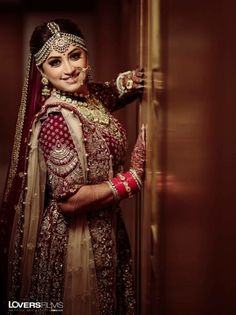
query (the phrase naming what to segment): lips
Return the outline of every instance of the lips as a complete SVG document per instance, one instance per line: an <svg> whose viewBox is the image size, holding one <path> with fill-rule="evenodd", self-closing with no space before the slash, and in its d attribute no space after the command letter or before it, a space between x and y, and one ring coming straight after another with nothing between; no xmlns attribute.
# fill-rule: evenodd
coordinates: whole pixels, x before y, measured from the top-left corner
<svg viewBox="0 0 236 315"><path fill-rule="evenodd" d="M64 78L61 79L65 81L68 83L76 83L79 75L79 72L78 74Z"/></svg>
<svg viewBox="0 0 236 315"><path fill-rule="evenodd" d="M66 83L73 84L77 82L77 78L69 78L64 80Z"/></svg>

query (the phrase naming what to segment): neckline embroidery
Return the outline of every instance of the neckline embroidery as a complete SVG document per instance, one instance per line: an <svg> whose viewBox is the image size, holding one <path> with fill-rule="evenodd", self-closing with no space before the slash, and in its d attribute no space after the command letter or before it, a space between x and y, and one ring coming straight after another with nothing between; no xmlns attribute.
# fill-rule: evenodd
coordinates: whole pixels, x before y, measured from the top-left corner
<svg viewBox="0 0 236 315"><path fill-rule="evenodd" d="M85 96L69 94L70 93L63 92L59 90L53 89L51 93L51 95L66 103L71 105L75 107L86 117L91 121L95 122L96 123L100 123L105 125L109 125L110 121L109 117L108 112L104 107L100 101L94 96L89 94Z"/></svg>

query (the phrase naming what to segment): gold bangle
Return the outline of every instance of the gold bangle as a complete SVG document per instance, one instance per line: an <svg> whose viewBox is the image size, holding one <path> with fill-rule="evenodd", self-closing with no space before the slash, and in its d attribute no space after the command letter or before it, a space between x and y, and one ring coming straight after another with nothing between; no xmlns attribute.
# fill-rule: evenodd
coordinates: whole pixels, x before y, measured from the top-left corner
<svg viewBox="0 0 236 315"><path fill-rule="evenodd" d="M110 181L106 181L106 182L110 188L113 194L115 201L119 201L120 199L120 197L117 191L115 185L111 182L113 181L108 180Z"/></svg>
<svg viewBox="0 0 236 315"><path fill-rule="evenodd" d="M133 176L134 180L136 181L137 185L139 188L140 189L141 189L143 185L142 182L135 169L131 168L130 171Z"/></svg>

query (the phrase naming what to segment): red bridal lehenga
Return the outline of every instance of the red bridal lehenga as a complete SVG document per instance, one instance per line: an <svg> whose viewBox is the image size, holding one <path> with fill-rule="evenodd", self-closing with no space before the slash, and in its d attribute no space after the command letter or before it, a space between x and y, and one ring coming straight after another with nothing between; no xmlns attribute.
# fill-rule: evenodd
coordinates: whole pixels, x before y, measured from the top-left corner
<svg viewBox="0 0 236 315"><path fill-rule="evenodd" d="M18 204L15 206L16 214L13 227L14 231L12 235L10 253L10 294L11 300L22 301L37 301L48 303L44 305L63 305L63 315L116 315L135 314L135 301L130 246L119 206L93 210L85 214L70 216L63 215L56 202L73 194L83 185L96 184L109 180L122 170L126 148L126 137L124 129L109 111L114 109L116 97L108 86L90 83L90 97L76 105L71 105L60 100L54 103L44 105L36 115L31 126L26 153L27 158L24 167L24 171L20 176L25 179L22 183L22 190ZM47 314L47 310L35 310L35 314Z"/></svg>

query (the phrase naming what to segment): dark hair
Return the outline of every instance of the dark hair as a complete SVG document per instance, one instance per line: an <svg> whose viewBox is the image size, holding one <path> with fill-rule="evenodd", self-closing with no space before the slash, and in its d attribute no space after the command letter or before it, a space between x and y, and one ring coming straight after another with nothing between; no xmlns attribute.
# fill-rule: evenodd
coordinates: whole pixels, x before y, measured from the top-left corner
<svg viewBox="0 0 236 315"><path fill-rule="evenodd" d="M48 29L47 24L48 22L45 23L36 27L33 32L30 41L30 50L33 55L35 55L42 47L45 43L52 35L51 31ZM56 22L59 26L61 31L67 33L69 33L75 35L84 39L84 37L80 30L76 24L70 20L66 19L56 19L50 22Z"/></svg>

